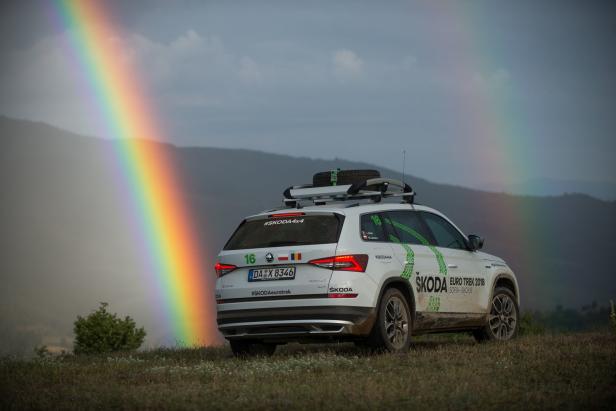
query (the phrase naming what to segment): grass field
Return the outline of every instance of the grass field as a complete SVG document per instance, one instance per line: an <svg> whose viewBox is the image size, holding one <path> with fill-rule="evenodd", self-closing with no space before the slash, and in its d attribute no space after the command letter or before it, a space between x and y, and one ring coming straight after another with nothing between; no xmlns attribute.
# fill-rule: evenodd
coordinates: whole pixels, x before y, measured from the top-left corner
<svg viewBox="0 0 616 411"><path fill-rule="evenodd" d="M396 409L416 408L431 409L456 408L479 409L616 409L616 337L608 333L534 336L523 337L509 343L476 344L470 337L458 336L454 338L424 337L417 338L407 355L371 354L356 349L352 344L331 345L283 346L272 358L234 359L227 348L158 350L128 355L83 357L69 356L31 360L2 359L0 363L0 409L107 409L111 408L140 409Z"/></svg>

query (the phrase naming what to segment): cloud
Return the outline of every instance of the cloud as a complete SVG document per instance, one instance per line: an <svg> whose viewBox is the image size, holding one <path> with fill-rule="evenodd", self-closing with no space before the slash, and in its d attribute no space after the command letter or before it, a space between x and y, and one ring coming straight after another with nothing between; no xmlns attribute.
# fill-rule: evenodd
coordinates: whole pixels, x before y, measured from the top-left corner
<svg viewBox="0 0 616 411"><path fill-rule="evenodd" d="M363 63L362 59L358 57L356 53L347 49L342 49L334 52L333 54L332 61L334 73L339 79L357 78L363 71Z"/></svg>
<svg viewBox="0 0 616 411"><path fill-rule="evenodd" d="M149 79L154 87L167 84L174 85L179 80L198 80L204 78L213 73L233 73L238 71L240 66L239 61L234 61L233 57L228 53L219 37L215 36L203 36L190 28L169 43L155 42L140 34L130 34L125 40L124 49L129 50L135 54L140 73L146 73Z"/></svg>
<svg viewBox="0 0 616 411"><path fill-rule="evenodd" d="M240 94L239 89L248 85L261 83L263 78L262 70L252 56L235 54L226 49L220 38L214 35L204 36L191 28L167 42L156 41L144 35L130 32L108 38L119 52L114 58L133 68L161 113L170 109L221 107ZM70 43L71 32L66 32L44 37L31 47L7 55L7 65L0 75L0 112L10 116L36 119L78 132L93 135L100 135L102 125L98 107L86 74L81 70L79 62L71 54Z"/></svg>

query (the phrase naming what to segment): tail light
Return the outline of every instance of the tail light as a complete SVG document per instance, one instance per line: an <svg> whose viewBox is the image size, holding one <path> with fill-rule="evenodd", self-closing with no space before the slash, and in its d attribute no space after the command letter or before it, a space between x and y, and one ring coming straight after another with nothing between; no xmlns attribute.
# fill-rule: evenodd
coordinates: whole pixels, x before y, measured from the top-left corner
<svg viewBox="0 0 616 411"><path fill-rule="evenodd" d="M229 273L237 268L238 267L234 265L224 264L217 262L215 265L215 269L217 277L221 277L222 276Z"/></svg>
<svg viewBox="0 0 616 411"><path fill-rule="evenodd" d="M358 254L354 255L348 255L336 256L312 260L308 263L323 268L344 271L365 272L368 261L368 255L364 254Z"/></svg>

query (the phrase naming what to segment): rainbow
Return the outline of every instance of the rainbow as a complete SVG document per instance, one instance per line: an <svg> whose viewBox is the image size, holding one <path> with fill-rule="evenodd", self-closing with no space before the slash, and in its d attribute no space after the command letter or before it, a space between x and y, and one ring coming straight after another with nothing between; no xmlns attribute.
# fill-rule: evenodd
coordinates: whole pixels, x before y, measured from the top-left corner
<svg viewBox="0 0 616 411"><path fill-rule="evenodd" d="M500 67L497 56L507 51L493 39L494 35L481 29L487 18L480 7L462 2L429 2L430 10L441 18L440 24L435 24L427 34L436 50L450 51L455 50L460 57L453 78L454 90L452 97L466 121L459 125L467 130L465 134L477 136L479 144L474 145L469 166L479 167L483 174L495 180L510 183L527 180L532 173L532 133L524 127L527 123L524 114L513 110L511 102L515 95L515 90L508 82L515 83L515 79L509 79L509 74ZM533 229L534 222L537 218L532 199L502 193L492 197L491 214L485 217L490 220L503 222L509 236L519 247L506 259L518 276L526 279L525 287L541 289L542 295L549 295L545 273L549 270L544 265L540 252L543 245L549 242ZM521 275L522 268L533 269L532 275Z"/></svg>
<svg viewBox="0 0 616 411"><path fill-rule="evenodd" d="M142 85L135 69L122 46L119 28L115 27L113 18L104 1L62 0L54 3L54 15L70 37L70 51L91 98L105 127L105 136L110 138L124 184L129 189L140 239L143 243L151 269L162 297L165 315L177 343L184 346L208 345L219 342L213 312L213 298L208 291L208 273L202 266L203 258L198 233L194 232L192 215L182 196L182 187L168 149L155 141L166 141L163 129Z"/></svg>

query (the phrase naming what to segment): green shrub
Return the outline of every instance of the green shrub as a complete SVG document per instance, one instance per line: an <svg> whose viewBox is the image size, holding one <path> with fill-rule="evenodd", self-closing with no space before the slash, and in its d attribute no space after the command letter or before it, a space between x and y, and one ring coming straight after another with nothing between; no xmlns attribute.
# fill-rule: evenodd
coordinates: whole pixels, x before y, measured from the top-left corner
<svg viewBox="0 0 616 411"><path fill-rule="evenodd" d="M79 315L74 323L75 342L74 347L75 354L93 354L135 350L141 346L146 334L144 328L137 328L133 319L127 316L123 319L118 318L116 314L107 313L107 303L102 302L97 310L84 318Z"/></svg>
<svg viewBox="0 0 616 411"><path fill-rule="evenodd" d="M51 355L46 345L40 345L42 346L37 346L34 348L34 352L36 356L40 359L45 359L50 357Z"/></svg>
<svg viewBox="0 0 616 411"><path fill-rule="evenodd" d="M544 326L538 322L534 315L529 312L526 312L521 316L519 326L519 335L540 335L544 334L545 330Z"/></svg>
<svg viewBox="0 0 616 411"><path fill-rule="evenodd" d="M610 300L611 309L610 314L610 323L612 330L612 331L616 333L616 311L615 306L613 300Z"/></svg>

